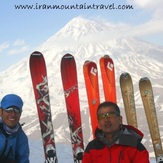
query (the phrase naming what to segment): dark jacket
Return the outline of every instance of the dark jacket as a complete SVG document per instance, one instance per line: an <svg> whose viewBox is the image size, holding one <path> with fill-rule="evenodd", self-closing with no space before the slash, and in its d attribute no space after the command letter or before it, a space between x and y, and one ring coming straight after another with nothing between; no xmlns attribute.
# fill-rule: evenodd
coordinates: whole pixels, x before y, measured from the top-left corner
<svg viewBox="0 0 163 163"><path fill-rule="evenodd" d="M1 122L0 125L0 163L29 163L29 148L27 136L26 136L21 127L21 125L18 130L18 131L12 134L7 134L3 128L3 124Z"/></svg>
<svg viewBox="0 0 163 163"><path fill-rule="evenodd" d="M123 125L119 132L115 135L114 140L114 141L110 143L105 137L103 132L99 129L96 129L96 139L95 139L88 143L88 144L85 150L83 158L82 163L149 163L149 155L147 151L141 142L141 141L143 137L143 133L137 129L131 126L129 126Z"/></svg>

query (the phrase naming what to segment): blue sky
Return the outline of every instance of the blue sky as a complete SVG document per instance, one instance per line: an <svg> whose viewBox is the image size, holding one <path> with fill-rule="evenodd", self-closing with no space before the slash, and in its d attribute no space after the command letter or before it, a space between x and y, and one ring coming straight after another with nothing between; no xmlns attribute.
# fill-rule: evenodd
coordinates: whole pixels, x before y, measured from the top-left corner
<svg viewBox="0 0 163 163"><path fill-rule="evenodd" d="M41 44L54 34L68 22L73 18L79 16L83 16L84 18L95 19L101 19L109 22L113 24L122 24L124 28L125 26L127 34L133 36L137 36L145 40L153 43L159 45L163 46L163 13L162 8L163 4L163 0L154 0L156 1L148 0L91 0L87 1L79 0L41 0L37 1L33 0L0 0L0 18L1 22L0 35L0 71L7 69L10 65L14 64L22 58L27 56L35 50L35 48ZM120 5L133 5L134 9L118 10L113 10L100 9L102 10L92 9L85 10L79 9L65 10L35 9L23 9L21 10L15 9L15 5L32 5L36 6L44 4L49 5L66 5L79 4L91 5L95 4L98 5L102 4L104 5L113 4L113 2L115 6Z"/></svg>

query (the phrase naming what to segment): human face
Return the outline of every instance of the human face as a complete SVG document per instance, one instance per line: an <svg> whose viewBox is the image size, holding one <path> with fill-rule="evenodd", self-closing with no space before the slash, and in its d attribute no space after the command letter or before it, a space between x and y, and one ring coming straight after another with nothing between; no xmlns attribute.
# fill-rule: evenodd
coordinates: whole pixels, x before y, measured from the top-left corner
<svg viewBox="0 0 163 163"><path fill-rule="evenodd" d="M105 134L107 138L107 136L109 137L113 137L115 133L119 130L120 126L122 123L122 116L115 114L111 114L110 118L108 115L108 117L106 116L102 116L104 117L100 119L99 117L98 121L99 127ZM103 107L98 110L98 116L101 115L103 115L107 113L109 114L110 113L116 113L114 107L112 106L108 106L110 107Z"/></svg>
<svg viewBox="0 0 163 163"><path fill-rule="evenodd" d="M10 111L6 111L5 109L1 109L1 113L0 113L3 123L10 128L14 128L18 123L20 119L21 113L22 112L16 113L14 110Z"/></svg>

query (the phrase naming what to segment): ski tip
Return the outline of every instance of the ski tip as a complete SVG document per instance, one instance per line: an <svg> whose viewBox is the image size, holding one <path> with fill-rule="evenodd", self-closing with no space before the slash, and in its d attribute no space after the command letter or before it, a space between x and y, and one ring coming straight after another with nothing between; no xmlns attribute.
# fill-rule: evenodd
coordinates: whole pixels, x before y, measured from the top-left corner
<svg viewBox="0 0 163 163"><path fill-rule="evenodd" d="M85 67L86 66L90 66L97 67L95 62L88 60L86 60L83 65Z"/></svg>
<svg viewBox="0 0 163 163"><path fill-rule="evenodd" d="M112 58L108 55L106 53L104 56L100 58L100 62L103 60L108 59L108 60L113 62Z"/></svg>
<svg viewBox="0 0 163 163"><path fill-rule="evenodd" d="M130 76L131 75L127 72L123 72L120 76L121 79L122 77L125 78L129 78Z"/></svg>
<svg viewBox="0 0 163 163"><path fill-rule="evenodd" d="M72 55L68 53L66 54L61 58L66 59L73 59L74 58L73 55Z"/></svg>
<svg viewBox="0 0 163 163"><path fill-rule="evenodd" d="M41 56L42 54L42 53L38 51L34 51L31 55L32 56Z"/></svg>
<svg viewBox="0 0 163 163"><path fill-rule="evenodd" d="M143 77L139 80L142 81L149 81L149 78L147 77Z"/></svg>
<svg viewBox="0 0 163 163"><path fill-rule="evenodd" d="M87 60L85 61L84 62L83 66L89 65L89 63L93 62L89 60Z"/></svg>
<svg viewBox="0 0 163 163"><path fill-rule="evenodd" d="M111 58L109 55L105 54L104 57L105 58Z"/></svg>
<svg viewBox="0 0 163 163"><path fill-rule="evenodd" d="M85 64L90 62L90 60L87 60L83 63Z"/></svg>

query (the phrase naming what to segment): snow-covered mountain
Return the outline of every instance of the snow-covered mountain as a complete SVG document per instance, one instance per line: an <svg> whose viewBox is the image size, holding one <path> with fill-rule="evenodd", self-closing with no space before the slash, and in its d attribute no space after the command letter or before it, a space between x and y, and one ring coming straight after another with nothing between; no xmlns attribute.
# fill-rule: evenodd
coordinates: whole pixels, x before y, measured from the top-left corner
<svg viewBox="0 0 163 163"><path fill-rule="evenodd" d="M144 132L144 144L151 153L149 155L154 156L148 128L142 103L140 97L138 85L139 79L142 77L149 77L152 83L154 93L161 136L163 135L163 121L161 117L163 116L163 47L151 44L136 38L121 37L116 34L114 38L114 33L118 32L119 27L106 22L98 22L89 20L79 17L73 19L60 30L41 45L36 50L42 52L45 58L47 67L48 79L50 90L50 98L55 134L55 139L57 143L70 144L68 122L66 116L66 110L62 87L60 71L60 62L63 55L67 53L73 54L76 60L78 75L80 100L84 139L86 144L92 138L90 128L89 113L86 94L82 69L85 60L90 60L95 61L98 65L100 57L107 54L114 60L116 77L117 93L118 103L122 110L122 114L124 117L124 123L126 123L125 115L119 85L119 76L124 72L129 72L133 80L135 93L135 99L136 103L139 128ZM24 110L22 116L21 122L25 122L24 129L30 139L41 139L37 113L30 75L29 68L29 56L4 71L0 73L1 92L0 97L4 96L7 93L16 93L22 96L24 100ZM104 100L102 88L102 84L100 79L101 75L98 71L101 96L101 101Z"/></svg>

